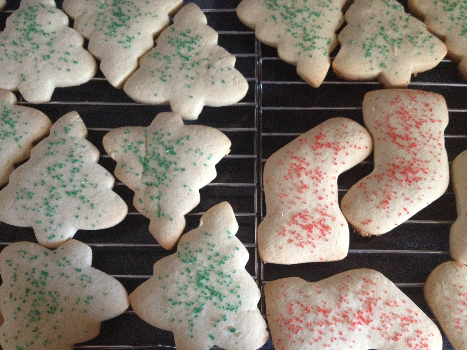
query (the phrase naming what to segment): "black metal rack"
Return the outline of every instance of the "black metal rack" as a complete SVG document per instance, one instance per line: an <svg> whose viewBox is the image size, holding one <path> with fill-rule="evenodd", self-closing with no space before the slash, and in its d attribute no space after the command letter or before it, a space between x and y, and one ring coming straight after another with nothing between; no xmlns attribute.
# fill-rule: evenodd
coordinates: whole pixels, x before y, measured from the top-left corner
<svg viewBox="0 0 467 350"><path fill-rule="evenodd" d="M218 177L201 191L201 202L187 217L186 232L197 227L201 214L217 203L227 200L233 206L240 228L237 235L251 253L247 269L261 287L268 281L296 275L310 281L317 281L343 271L361 267L373 268L381 272L394 282L428 314L432 317L423 297L423 285L430 272L441 263L450 259L448 240L450 227L456 216L454 196L451 186L440 199L391 232L379 237L361 237L351 229L350 250L347 258L338 262L302 264L287 266L261 263L257 253L256 228L265 213L265 208L261 177L264 163L270 155L302 133L314 127L328 118L344 116L362 123L361 106L365 92L382 88L380 84L373 82L347 82L338 78L330 71L321 87L315 89L303 82L295 72L295 67L281 61L277 56L277 51L256 41L255 34L238 20L235 9L241 0L194 0L202 8L208 19L208 24L219 32L219 44L237 57L236 66L248 80L250 88L246 97L232 107L214 108L205 107L198 120L191 123L217 127L232 140L232 151L217 165ZM154 262L172 253L161 248L147 230L148 221L131 206L133 193L125 186L117 181L114 189L129 205L130 213L122 223L112 228L99 231L78 231L75 238L89 244L93 250L93 266L119 279L130 292L151 276ZM106 155L102 146L102 136L114 127L134 125L148 125L160 111L169 111L168 107L148 106L135 103L121 90L115 89L99 74L89 82L79 87L56 89L51 103L32 106L43 111L54 121L69 111L77 110L89 129L89 140L101 150L100 164L113 173L115 162ZM450 120L445 139L450 162L467 147L467 80L462 78L453 61L445 59L434 69L414 77L409 87L439 93L445 97L449 108ZM152 328L130 310L117 318L104 322L99 336L92 341L75 346L78 349L147 349L174 348L173 333ZM372 156L339 177L339 193L340 197L355 183L373 169ZM19 240L36 241L32 229L19 228L3 224L0 228L0 248ZM19 0L8 0L6 8L0 15L0 30L4 29L6 17L19 6ZM446 338L443 349L453 349ZM270 340L262 349L274 349ZM19 104L32 105L23 101L18 94ZM261 312L265 313L264 302L260 302Z"/></svg>

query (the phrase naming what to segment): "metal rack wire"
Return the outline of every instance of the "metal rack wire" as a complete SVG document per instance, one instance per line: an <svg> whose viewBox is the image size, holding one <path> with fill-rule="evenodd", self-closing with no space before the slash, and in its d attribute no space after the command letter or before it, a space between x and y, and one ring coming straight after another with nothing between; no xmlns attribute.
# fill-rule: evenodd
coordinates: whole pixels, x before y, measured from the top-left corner
<svg viewBox="0 0 467 350"><path fill-rule="evenodd" d="M423 285L429 273L442 262L450 260L448 243L449 229L456 216L454 197L451 187L440 199L388 234L379 237L363 238L351 230L350 250L347 258L339 262L304 264L285 266L261 263L257 253L256 228L265 213L265 208L261 176L265 161L273 153L299 135L329 118L340 116L350 118L362 123L361 105L365 92L382 88L375 82L354 83L340 80L331 71L320 88L315 89L306 84L296 75L294 67L278 59L276 50L257 42L253 32L240 23L234 11L240 0L195 0L207 16L209 25L219 32L219 44L237 57L237 67L248 80L250 87L248 94L241 102L231 107L219 108L205 108L197 121L189 122L218 128L232 140L232 152L217 165L218 175L215 181L201 190L201 202L187 217L186 232L198 226L201 214L217 203L228 200L234 209L240 228L237 235L251 253L247 269L261 287L268 281L296 275L310 281L316 281L350 269L366 267L379 270L394 282L428 314L432 316L423 298ZM116 227L99 231L79 231L75 237L91 246L94 254L93 266L119 279L130 292L151 276L154 262L172 253L162 249L148 232L148 221L132 207L132 192L122 184L117 182L114 190L130 205L130 215ZM120 90L115 89L99 74L88 83L76 88L57 89L50 104L32 106L43 111L54 121L67 112L76 109L89 129L89 140L101 150L100 163L112 173L116 163L106 155L102 146L102 136L112 128L131 125L148 125L160 111L169 111L168 107L146 106L135 103ZM437 68L414 77L409 87L440 93L446 97L450 114L450 123L446 131L446 144L450 161L467 147L467 83L457 71L455 62L445 59ZM130 310L117 318L104 322L99 336L88 343L77 345L76 349L161 349L174 347L173 334L149 326ZM339 177L339 193L340 197L356 182L371 171L373 165L371 157ZM0 249L17 240L35 241L32 230L2 224L0 228ZM8 0L7 8L0 15L0 31L4 28L6 18L19 4L19 0ZM274 349L270 340L262 349ZM445 338L444 349L453 349ZM19 104L30 105L22 100L18 94ZM265 314L265 305L260 302L261 311Z"/></svg>

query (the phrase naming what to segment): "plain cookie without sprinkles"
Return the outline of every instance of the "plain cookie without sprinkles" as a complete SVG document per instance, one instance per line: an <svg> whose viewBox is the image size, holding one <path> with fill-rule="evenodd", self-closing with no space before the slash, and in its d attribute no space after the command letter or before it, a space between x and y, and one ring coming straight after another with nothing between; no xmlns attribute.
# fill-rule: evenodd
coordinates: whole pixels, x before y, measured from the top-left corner
<svg viewBox="0 0 467 350"><path fill-rule="evenodd" d="M388 279L376 270L360 269L341 273L317 282L308 282L296 277L282 279L266 283L265 288L266 313L275 349L347 349L355 349L364 350L368 349L391 350L396 349L419 350L441 350L443 345L441 333L432 320Z"/></svg>
<svg viewBox="0 0 467 350"><path fill-rule="evenodd" d="M6 0L0 0L0 11L2 11L6 4Z"/></svg>
<svg viewBox="0 0 467 350"><path fill-rule="evenodd" d="M17 101L15 96L11 91L0 89L0 187L7 183L10 174L14 169L14 165L29 158L29 155L34 143L47 136L52 123L46 115L38 110L28 107L16 105Z"/></svg>
<svg viewBox="0 0 467 350"><path fill-rule="evenodd" d="M88 49L95 57L101 61L100 68L107 80L115 87L122 87L127 78L137 69L139 58L154 46L154 36L158 35L170 22L169 16L173 15L183 4L182 0L80 0L64 0L63 9L74 20L74 28L82 35L89 40Z"/></svg>
<svg viewBox="0 0 467 350"><path fill-rule="evenodd" d="M365 159L372 152L372 140L370 134L358 123L346 118L333 118L308 131L273 154L267 161L264 168L263 179L267 213L258 228L258 247L261 259L266 263L293 264L310 262L342 260L347 255L349 244L349 230L347 222L339 208L337 179L339 175Z"/></svg>
<svg viewBox="0 0 467 350"><path fill-rule="evenodd" d="M372 135L374 142L374 171L350 188L341 201L342 212L351 225L362 235L380 235L392 230L440 197L447 189L449 182L449 166L444 140L444 131L448 123L448 112L445 100L441 95L418 90L402 89L388 89L369 92L365 95L363 103L363 117L365 125Z"/></svg>
<svg viewBox="0 0 467 350"><path fill-rule="evenodd" d="M174 16L174 24L164 30L156 40L156 47L140 59L140 67L127 81L124 86L124 91L137 102L149 104L170 104L172 111L180 115L185 119L197 119L204 106L218 107L231 105L241 100L246 94L248 90L248 83L239 71L234 68L236 58L221 47L217 45L218 35L216 31L207 25L206 15L193 3L188 3Z"/></svg>
<svg viewBox="0 0 467 350"><path fill-rule="evenodd" d="M453 0L408 0L409 9L418 17L424 21L430 31L443 39L447 47L449 55L455 60L459 62L458 68L467 80L467 4L465 1Z"/></svg>
<svg viewBox="0 0 467 350"><path fill-rule="evenodd" d="M135 192L133 203L136 209L151 220L149 230L164 249L173 249L185 228L185 220L184 215L193 209L200 201L199 189L211 182L217 175L215 166L230 150L231 142L223 133L213 128L196 125L184 125L180 116L174 113L160 113L148 127L124 127L112 130L104 136L103 143L106 151L117 163L114 173L116 177Z"/></svg>
<svg viewBox="0 0 467 350"><path fill-rule="evenodd" d="M277 48L279 57L286 62L297 66L297 74L313 87L319 87L325 78L331 64L330 54L338 43L336 32L343 23L343 10L346 0L243 0L238 6L236 11L239 18L244 24L253 29L258 39L268 45Z"/></svg>
<svg viewBox="0 0 467 350"><path fill-rule="evenodd" d="M18 10L14 11L7 19L5 30L0 33L0 88L14 91L18 89L26 101L34 103L42 103L49 102L56 87L66 87L80 85L89 81L95 74L97 70L96 62L90 53L83 48L84 40L76 31L68 27L69 21L67 15L57 8L53 0L36 1L32 0L23 0Z"/></svg>
<svg viewBox="0 0 467 350"><path fill-rule="evenodd" d="M452 163L451 168L452 183L456 201L457 217L451 227L449 240L450 242L450 252L451 256L454 260L463 264L467 264L467 229L466 231L467 223L467 151L464 151L455 158Z"/></svg>
<svg viewBox="0 0 467 350"><path fill-rule="evenodd" d="M30 159L12 172L7 186L0 191L0 221L13 225L24 227L33 227L38 242L44 246L54 248L59 246L72 237L78 229L95 230L106 228L116 225L124 219L128 210L124 201L113 191L114 177L97 163L99 158L99 151L86 138L87 130L82 120L76 112L70 112L53 124L49 136L41 141L32 149Z"/></svg>
<svg viewBox="0 0 467 350"><path fill-rule="evenodd" d="M99 334L101 322L119 315L129 307L128 295L124 287L114 278L92 267L92 252L90 247L78 241L71 240L56 250L51 251L35 243L25 242L14 243L4 248L0 255L0 271L3 283L0 287L0 310L5 320L0 328L0 343L3 350L13 350L22 349L41 350L45 349L64 350L72 349L74 344L90 340Z"/></svg>
<svg viewBox="0 0 467 350"><path fill-rule="evenodd" d="M130 296L131 306L137 315L153 326L174 332L175 342L177 350L208 349L216 345L221 348L229 350L255 350L264 345L269 337L264 319L257 307L260 297L260 291L253 278L245 269L250 254L236 236L238 227L233 210L226 201L209 209L201 218L199 227L183 235L177 247L177 252L156 262L153 269L153 276L137 288Z"/></svg>
<svg viewBox="0 0 467 350"><path fill-rule="evenodd" d="M337 37L341 46L332 64L334 72L340 77L347 80L356 81L377 79L386 87L406 87L411 79L411 75L426 71L438 65L447 53L447 49L443 42L429 32L423 23L406 12L401 4L394 0L356 0L350 7L344 16L347 24Z"/></svg>

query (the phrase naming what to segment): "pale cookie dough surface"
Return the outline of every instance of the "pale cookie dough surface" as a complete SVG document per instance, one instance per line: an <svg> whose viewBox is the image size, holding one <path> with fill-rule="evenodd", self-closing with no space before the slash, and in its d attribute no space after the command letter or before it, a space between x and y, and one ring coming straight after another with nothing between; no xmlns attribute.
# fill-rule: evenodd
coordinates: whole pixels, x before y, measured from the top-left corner
<svg viewBox="0 0 467 350"><path fill-rule="evenodd" d="M63 4L64 11L75 20L74 27L79 33L89 40L88 50L101 61L100 68L107 80L115 87L122 87L125 81L138 67L138 58L154 47L154 37L169 25L171 15L182 6L183 0L65 0Z"/></svg>
<svg viewBox="0 0 467 350"><path fill-rule="evenodd" d="M451 172L453 188L456 199L457 218L451 227L450 234L450 254L453 259L463 264L467 264L467 151L464 151L456 157L452 163Z"/></svg>
<svg viewBox="0 0 467 350"><path fill-rule="evenodd" d="M273 47L277 47L279 57L286 62L296 65L298 75L314 87L319 87L325 78L331 63L330 54L338 42L336 32L343 23L343 8L347 0L243 0L237 8L237 15L244 24L255 30L256 37L262 42Z"/></svg>
<svg viewBox="0 0 467 350"><path fill-rule="evenodd" d="M174 332L175 342L177 350L208 349L215 345L225 349L239 350L248 349L254 350L262 346L267 340L269 335L266 329L266 324L257 306L260 296L260 291L250 274L244 269L250 254L235 235L238 227L232 208L226 201L211 208L201 218L199 227L183 235L177 247L177 252L155 263L152 277L137 288L130 296L131 305L136 314L153 326Z"/></svg>
<svg viewBox="0 0 467 350"><path fill-rule="evenodd" d="M438 65L448 52L443 42L429 32L423 23L404 11L404 7L395 0L356 0L345 14L347 24L338 36L341 47L333 62L333 69L336 74L344 79L353 81L378 79L385 87L405 87L409 84L412 74L420 73L433 68Z"/></svg>
<svg viewBox="0 0 467 350"><path fill-rule="evenodd" d="M448 123L448 113L445 100L441 95L418 90L400 89L392 89L368 92L365 96L363 103L363 116L365 125L372 135L374 142L374 171L350 188L341 201L342 211L349 222L357 231L364 235L380 235L393 229L439 198L446 190L449 183L449 166L444 141L444 131Z"/></svg>
<svg viewBox="0 0 467 350"><path fill-rule="evenodd" d="M449 55L459 62L458 68L467 80L467 24L466 20L467 16L467 7L465 1L451 0L408 0L409 9L419 18L424 19L425 23L429 30L444 40L448 50Z"/></svg>
<svg viewBox="0 0 467 350"><path fill-rule="evenodd" d="M95 75L97 68L96 63L92 55L83 48L84 39L74 30L68 27L68 16L57 8L53 0L36 1L32 0L23 0L19 9L13 12L7 19L5 30L0 33L0 87L9 90L19 90L26 101L36 103L49 102L56 87L66 87L80 85L88 81Z"/></svg>
<svg viewBox="0 0 467 350"><path fill-rule="evenodd" d="M426 301L438 322L455 350L462 350L467 348L467 335L465 331L467 328L467 319L465 316L467 312L467 267L456 262L448 261L435 268L429 276L425 284L424 291Z"/></svg>
<svg viewBox="0 0 467 350"><path fill-rule="evenodd" d="M48 135L49 130L52 124L48 117L40 111L32 108L16 105L17 101L15 96L11 91L0 89L0 183L0 187L7 183L10 174L14 169L14 165L29 158L29 155L34 143Z"/></svg>
<svg viewBox="0 0 467 350"><path fill-rule="evenodd" d="M113 191L114 177L97 163L100 153L86 138L87 130L82 120L76 112L70 112L53 124L49 136L41 141L32 149L30 159L12 172L7 186L0 191L0 221L16 226L33 227L38 242L47 247L57 247L72 237L78 229L95 230L114 226L124 219L128 210L124 201Z"/></svg>
<svg viewBox="0 0 467 350"><path fill-rule="evenodd" d="M345 218L339 208L337 179L340 174L365 159L372 152L372 139L364 127L349 119L343 118L333 118L310 130L276 152L267 160L264 170L263 179L267 213L258 228L258 245L261 258L265 263L291 264L308 262L341 260L347 255L349 243L349 229Z"/></svg>
<svg viewBox="0 0 467 350"><path fill-rule="evenodd" d="M0 11L2 11L6 4L6 0L0 0Z"/></svg>
<svg viewBox="0 0 467 350"><path fill-rule="evenodd" d="M179 114L185 119L197 119L205 105L215 107L231 105L239 101L246 95L248 88L248 83L239 71L234 68L236 58L221 47L217 45L218 35L216 31L207 25L207 19L203 13L193 2L182 8L174 17L174 24L164 30L156 40L156 47L140 59L140 67L125 83L124 90L131 98L140 103L155 104L164 104L169 103L172 111Z"/></svg>
<svg viewBox="0 0 467 350"><path fill-rule="evenodd" d="M193 209L200 201L199 189L211 182L217 175L215 166L230 150L231 142L223 133L213 128L195 125L184 125L180 116L174 113L159 113L149 127L124 127L112 130L104 136L103 142L106 152L116 161L115 176L136 193L133 202L136 209L151 220L149 230L163 248L168 249L174 248L185 226L185 220L184 215Z"/></svg>
<svg viewBox="0 0 467 350"><path fill-rule="evenodd" d="M296 277L282 279L267 283L265 287L266 313L274 344L276 349L307 349L311 350L334 349L357 349L361 350L372 349L386 350L403 349L411 350L419 349L441 350L443 344L440 332L431 319L387 278L377 271L368 269L358 269L338 274L318 282L311 283Z"/></svg>
<svg viewBox="0 0 467 350"><path fill-rule="evenodd" d="M92 267L92 252L90 246L75 240L71 240L52 252L36 243L24 242L14 243L6 247L0 254L0 271L3 283L0 288L0 310L5 320L0 329L0 343L3 350L22 349L43 349L66 350L73 349L73 344L79 343L92 339L99 334L101 322L117 316L125 311L129 305L128 296L124 287L114 278Z"/></svg>

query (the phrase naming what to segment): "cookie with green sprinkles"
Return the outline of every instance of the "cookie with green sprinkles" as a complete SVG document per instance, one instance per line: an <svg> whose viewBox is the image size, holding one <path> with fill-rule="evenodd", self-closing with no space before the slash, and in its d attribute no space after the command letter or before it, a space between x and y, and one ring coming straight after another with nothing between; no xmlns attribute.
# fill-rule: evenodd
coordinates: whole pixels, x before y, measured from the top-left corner
<svg viewBox="0 0 467 350"><path fill-rule="evenodd" d="M104 321L122 314L129 306L128 296L126 291L119 281L103 272L92 267L92 252L90 246L75 240L71 240L53 251L31 242L20 242L9 245L0 253L0 271L3 283L0 287L0 310L5 320L0 328L0 343L3 350L24 349L40 349L71 350L74 344L90 340L99 334L100 324Z"/></svg>
<svg viewBox="0 0 467 350"><path fill-rule="evenodd" d="M76 86L87 82L95 75L97 68L95 60L90 53L83 48L84 38L73 29L68 26L69 20L66 14L57 8L53 0L23 0L18 10L14 11L7 19L5 29L0 35L0 88L14 91L18 89L26 101L34 103L44 103L50 101L55 88L62 87Z"/></svg>
<svg viewBox="0 0 467 350"><path fill-rule="evenodd" d="M355 0L346 13L345 18L347 24L338 36L341 47L332 64L334 72L343 79L352 81L377 80L387 88L398 87L405 87L410 83L411 75L429 70L438 65L448 52L444 43L434 35L430 33L424 24L416 18L405 12L403 5L394 0Z"/></svg>
<svg viewBox="0 0 467 350"><path fill-rule="evenodd" d="M0 164L3 164L0 168L0 187L7 183L10 174L14 169L14 165L26 160L29 156L33 144L47 135L52 124L48 117L39 110L28 107L15 105L17 101L14 94L7 90L0 89Z"/></svg>
<svg viewBox="0 0 467 350"><path fill-rule="evenodd" d="M156 40L156 47L140 59L140 67L127 81L124 86L124 91L134 100L140 103L153 104L157 105L169 103L173 112L180 114L185 119L197 119L202 110L204 105L216 107L231 105L238 102L246 95L248 88L248 83L241 73L234 68L236 58L221 47L217 45L218 35L216 31L207 25L207 18L195 3L189 3L180 10L174 17L174 24L164 30Z"/></svg>
<svg viewBox="0 0 467 350"><path fill-rule="evenodd" d="M225 349L239 350L260 348L267 340L268 335L265 322L257 306L260 296L259 288L245 268L250 254L235 235L238 229L234 213L229 203L223 202L211 208L201 218L199 227L183 235L177 247L177 252L156 262L154 266L153 276L130 294L130 303L137 315L153 326L174 332L175 342L177 350L208 349L215 345Z"/></svg>
<svg viewBox="0 0 467 350"><path fill-rule="evenodd" d="M170 17L182 6L183 0L64 0L63 9L74 20L74 28L89 41L88 49L95 57L101 61L100 69L109 82L115 87L122 87L127 78L138 68L138 58L154 47L154 36L158 35L163 29L169 25Z"/></svg>
<svg viewBox="0 0 467 350"><path fill-rule="evenodd" d="M103 143L105 150L117 163L114 175L135 192L133 204L139 212L150 219L149 230L164 249L173 249L180 237L185 227L185 220L184 215L193 209L200 201L199 189L211 182L216 176L215 166L230 150L231 142L222 132L210 127L195 125L184 125L181 117L174 113L159 113L148 127L125 127L114 129L104 136Z"/></svg>
<svg viewBox="0 0 467 350"><path fill-rule="evenodd" d="M463 76L467 79L467 2L456 0L408 0L409 9L416 16L424 21L428 29L443 40L447 47L449 56L459 63L458 67Z"/></svg>
<svg viewBox="0 0 467 350"><path fill-rule="evenodd" d="M13 225L33 228L37 239L42 246L56 248L71 238L78 229L95 230L111 227L122 221L127 213L127 205L112 189L115 179L110 173L97 163L99 156L99 150L86 139L87 129L77 112L70 112L55 122L50 131L49 136L41 141L32 149L30 159L11 173L8 185L0 191L0 221Z"/></svg>
<svg viewBox="0 0 467 350"><path fill-rule="evenodd" d="M244 0L237 6L237 15L244 24L255 30L256 37L262 42L273 47L277 47L279 57L286 62L297 66L297 74L313 87L319 87L325 78L331 64L330 54L338 43L336 32L343 23L343 8L348 0Z"/></svg>

